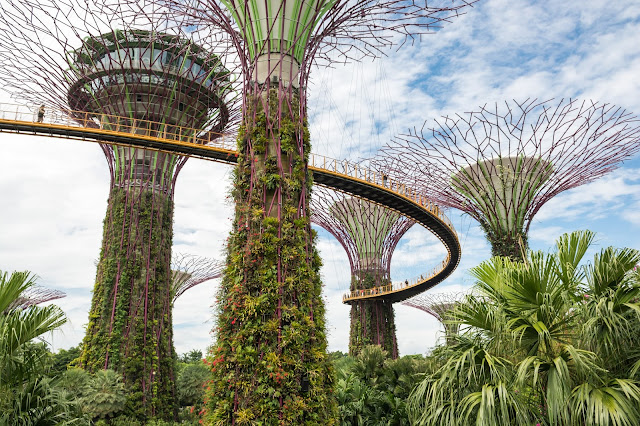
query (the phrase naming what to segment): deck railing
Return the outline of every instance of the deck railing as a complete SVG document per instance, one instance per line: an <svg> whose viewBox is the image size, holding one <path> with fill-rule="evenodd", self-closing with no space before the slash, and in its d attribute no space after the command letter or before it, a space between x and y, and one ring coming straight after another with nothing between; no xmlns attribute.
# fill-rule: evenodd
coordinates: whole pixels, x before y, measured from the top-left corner
<svg viewBox="0 0 640 426"><path fill-rule="evenodd" d="M355 290L343 295L343 302L359 299L364 299L372 297L382 296L386 294L402 291L423 283L432 279L443 271L451 259L449 253L446 258L431 270L427 275L422 275L403 281L380 286L375 286L369 289Z"/></svg>
<svg viewBox="0 0 640 426"><path fill-rule="evenodd" d="M214 132L206 130L155 122L150 120L145 120L106 114L97 114L84 111L64 110L56 108L46 107L43 119L39 121L38 112L39 106L31 107L23 105L0 103L0 119L35 123L34 126L40 125L44 126L50 125L80 128L100 129L109 132L122 133L144 137L163 139L184 143L209 146L231 151L236 151L237 147L234 135Z"/></svg>

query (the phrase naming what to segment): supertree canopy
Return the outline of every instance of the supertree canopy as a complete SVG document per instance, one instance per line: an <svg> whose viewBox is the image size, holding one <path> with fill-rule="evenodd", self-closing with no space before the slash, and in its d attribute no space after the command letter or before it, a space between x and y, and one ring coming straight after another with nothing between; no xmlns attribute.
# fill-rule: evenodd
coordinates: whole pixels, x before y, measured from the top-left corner
<svg viewBox="0 0 640 426"><path fill-rule="evenodd" d="M403 43L419 34L427 32L460 13L460 9L470 3L443 1L444 7L437 7L436 2L317 0L307 1L163 0L132 1L145 10L153 7L158 15L185 16L200 32L222 27L236 46L244 77L243 121L238 137L239 156L233 191L236 207L233 229L227 244L227 266L218 297L219 305L215 344L210 355L214 374L210 388L205 420L214 424L252 423L257 424L332 424L336 417L336 405L331 393L333 375L326 351L325 316L319 273L320 264L309 219L309 196L312 183L307 166L310 144L306 115L306 88L311 64L318 61L347 61L380 54L384 47Z"/></svg>
<svg viewBox="0 0 640 426"><path fill-rule="evenodd" d="M185 292L190 289L207 281L221 277L224 269L224 263L212 259L186 254L177 253L172 255L171 269L172 273L171 279L172 295L173 302Z"/></svg>
<svg viewBox="0 0 640 426"><path fill-rule="evenodd" d="M348 196L342 193L324 188L315 188L311 203L312 214L311 220L325 229L337 239L347 252L351 268L350 291L374 288L390 283L390 268L391 258L399 240L415 222L399 214L368 201ZM353 356L358 355L364 346L372 344L379 345L396 359L398 354L393 305L390 301L382 300L358 300L351 303L349 353Z"/></svg>
<svg viewBox="0 0 640 426"><path fill-rule="evenodd" d="M546 202L561 192L592 181L616 168L621 162L640 150L640 121L623 109L606 103L573 100L547 101L528 100L481 107L477 111L445 117L436 121L436 127L412 131L407 135L398 137L382 149L383 155L375 162L392 176L402 180L438 203L462 210L479 222L492 246L492 254L520 259L528 247L527 236L533 217Z"/></svg>
<svg viewBox="0 0 640 426"><path fill-rule="evenodd" d="M37 285L30 287L26 290L10 304L5 308L5 312L17 310L23 310L29 307L54 300L66 297L65 293L59 290L46 288L41 286Z"/></svg>
<svg viewBox="0 0 640 426"><path fill-rule="evenodd" d="M462 299L462 295L458 293L435 293L425 292L402 302L403 305L410 306L421 310L433 316L444 326L445 332L445 336L447 344L452 344L454 335L458 333L459 326L458 325L448 321L447 316Z"/></svg>
<svg viewBox="0 0 640 426"><path fill-rule="evenodd" d="M209 43L214 39L199 40L211 50L193 42L185 33L160 31L160 26L139 16L132 22L91 2L17 0L8 4L2 2L0 17L0 42L3 66L0 79L15 97L34 104L54 105L85 126L183 140L206 134L211 141L234 120L230 73L223 63L227 46ZM77 364L90 371L109 368L122 372L129 394L129 410L142 419L151 417L170 418L176 414L171 314L173 298L171 263L174 184L187 158L144 149L101 144L110 169L111 182L101 251L83 348Z"/></svg>

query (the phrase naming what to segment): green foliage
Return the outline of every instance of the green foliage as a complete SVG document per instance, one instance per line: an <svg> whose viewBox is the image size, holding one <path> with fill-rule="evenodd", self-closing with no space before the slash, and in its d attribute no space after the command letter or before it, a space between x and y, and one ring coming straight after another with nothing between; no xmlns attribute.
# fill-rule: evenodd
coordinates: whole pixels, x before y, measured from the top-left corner
<svg viewBox="0 0 640 426"><path fill-rule="evenodd" d="M185 354L183 354L180 358L179 356L179 361L183 363L199 363L203 360L203 356L202 351L194 349Z"/></svg>
<svg viewBox="0 0 640 426"><path fill-rule="evenodd" d="M189 364L180 369L177 382L177 387L179 402L181 406L195 406L200 407L204 401L204 387L210 376L210 369L201 362Z"/></svg>
<svg viewBox="0 0 640 426"><path fill-rule="evenodd" d="M15 303L22 299L26 291L35 285L35 278L29 272L15 272L9 275L0 271L0 424L15 425L38 425L83 424L83 419L76 419L75 404L62 392L56 388L52 380L44 377L50 355L45 344L32 344L32 340L61 326L66 320L63 312L55 304L46 307L32 306L23 309Z"/></svg>
<svg viewBox="0 0 640 426"><path fill-rule="evenodd" d="M92 380L89 380L85 388L86 396L82 397L83 410L89 414L94 419L106 419L111 418L125 410L127 399L125 387L120 375L112 370L99 370L93 375Z"/></svg>
<svg viewBox="0 0 640 426"><path fill-rule="evenodd" d="M422 373L427 371L429 362L421 357L409 356L393 360L378 346L366 346L356 358L350 357L338 358L335 362L337 377L336 395L339 403L340 424L345 426L350 425L409 425L409 419L406 410L406 399L415 385L419 382Z"/></svg>
<svg viewBox="0 0 640 426"><path fill-rule="evenodd" d="M179 426L198 426L200 425L199 421L181 421L177 422L154 419L144 422L142 422L134 418L127 416L119 416L107 422L103 420L96 422L94 426Z"/></svg>
<svg viewBox="0 0 640 426"><path fill-rule="evenodd" d="M67 394L59 389L53 380L42 374L26 382L21 386L14 389L9 400L2 404L2 410L0 414L0 424L21 426L34 425L42 426L55 425L89 425L88 419L84 418L78 407L77 401L69 398ZM7 396L3 390L0 395Z"/></svg>
<svg viewBox="0 0 640 426"><path fill-rule="evenodd" d="M70 368L60 375L58 385L62 389L71 395L75 398L80 398L86 395L89 383L92 379L90 373L82 369L76 368Z"/></svg>
<svg viewBox="0 0 640 426"><path fill-rule="evenodd" d="M234 176L233 195L236 205L233 229L227 244L227 266L217 299L218 312L215 343L208 357L213 376L206 393L205 421L214 425L243 424L261 425L284 424L331 425L336 419L336 406L332 391L333 372L326 352L325 317L319 273L321 262L315 247L315 235L310 226L308 204L311 179L305 167L309 147L307 126L299 116L300 104L297 98L279 100L276 89L249 99L247 116L253 119L244 123L237 138L240 154Z"/></svg>
<svg viewBox="0 0 640 426"><path fill-rule="evenodd" d="M95 422L112 419L125 411L127 400L126 392L121 375L112 370L99 370L94 375L78 368L71 368L63 373L58 382L58 388L67 393L78 405L84 415Z"/></svg>
<svg viewBox="0 0 640 426"><path fill-rule="evenodd" d="M438 368L427 375L409 398L409 413L414 425L529 425L537 423L544 425L640 425L640 383L634 377L640 341L640 282L632 269L640 260L638 250L606 248L596 255L591 264L580 264L595 236L587 231L560 236L555 253L529 252L524 259L515 262L506 257L492 259L471 270L477 281L475 294L456 307L452 321L462 326L463 333L457 338L457 343L440 351Z"/></svg>
<svg viewBox="0 0 640 426"><path fill-rule="evenodd" d="M137 188L126 189L114 187L110 195L104 226L103 241L87 328L81 355L74 364L91 372L95 372L107 368L115 370L123 376L128 399L127 410L139 419L158 418L172 419L176 416L175 364L172 341L170 269L172 237L173 201L166 195Z"/></svg>
<svg viewBox="0 0 640 426"><path fill-rule="evenodd" d="M51 355L51 365L48 374L53 377L58 376L65 372L70 364L76 359L80 356L81 352L80 346L76 346L68 349L61 349L56 353Z"/></svg>

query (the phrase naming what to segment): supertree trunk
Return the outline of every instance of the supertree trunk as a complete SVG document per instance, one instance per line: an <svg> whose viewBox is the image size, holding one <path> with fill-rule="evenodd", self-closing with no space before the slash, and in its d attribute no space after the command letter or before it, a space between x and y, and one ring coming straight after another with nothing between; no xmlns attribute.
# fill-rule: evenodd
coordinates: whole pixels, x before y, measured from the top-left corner
<svg viewBox="0 0 640 426"><path fill-rule="evenodd" d="M83 351L79 362L82 367L90 371L111 368L122 373L128 390L128 409L141 418L151 417L172 418L177 415L175 380L173 366L170 272L172 237L173 201L164 193L114 187L109 196L107 213L104 223L103 241L86 335L83 344Z"/></svg>
<svg viewBox="0 0 640 426"><path fill-rule="evenodd" d="M379 345L395 360L398 356L395 320L395 316L392 303L381 300L377 301L356 301L351 305L350 318L351 322L350 327L349 352L350 356L357 356L366 345Z"/></svg>
<svg viewBox="0 0 640 426"><path fill-rule="evenodd" d="M487 225L481 221L481 226L485 233L486 238L491 246L491 252L492 256L508 257L515 261L521 261L528 248L528 238L527 233L523 231L514 233L506 232L500 232L503 230L497 229L492 229Z"/></svg>
<svg viewBox="0 0 640 426"><path fill-rule="evenodd" d="M390 276L391 259L397 245L402 237L413 225L414 221L399 214L385 209L373 203L347 196L342 193L319 187L314 193L312 201L312 221L325 229L337 239L346 251L351 268L351 293L363 290L381 291L382 287L391 283ZM350 321L349 353L353 356L357 356L365 345L379 345L394 358L398 357L394 310L392 302L382 299L362 300L352 302Z"/></svg>
<svg viewBox="0 0 640 426"><path fill-rule="evenodd" d="M227 266L218 297L219 314L216 332L217 340L211 355L213 378L207 393L207 421L213 424L332 424L337 409L331 395L332 369L326 353L325 314L319 271L321 262L314 245L315 233L310 227L308 197L312 182L306 164L309 147L309 136L300 97L292 91L257 88L247 95L245 121L238 138L240 156L234 179L233 195L236 202L235 219L227 247Z"/></svg>
<svg viewBox="0 0 640 426"><path fill-rule="evenodd" d="M349 354L356 357L366 345L379 345L395 360L398 356L395 320L395 315L392 303L384 300L360 300L352 303L350 317ZM368 289L388 284L390 283L389 274L382 268L373 268L375 269L356 272L352 277L351 291Z"/></svg>

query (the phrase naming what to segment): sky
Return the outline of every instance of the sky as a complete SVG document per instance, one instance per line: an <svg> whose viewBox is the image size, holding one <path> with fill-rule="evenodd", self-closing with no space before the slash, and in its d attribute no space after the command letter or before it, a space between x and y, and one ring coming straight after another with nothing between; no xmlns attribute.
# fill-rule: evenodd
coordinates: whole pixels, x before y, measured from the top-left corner
<svg viewBox="0 0 640 426"><path fill-rule="evenodd" d="M309 91L309 117L313 152L340 159L358 160L372 155L391 138L446 114L464 113L480 106L508 100L577 98L616 104L638 115L640 111L640 3L636 1L570 1L480 0L467 14L410 46L388 51L386 57L345 66L312 70ZM109 187L107 163L97 143L0 133L0 271L28 270L38 275L40 285L65 291L67 297L57 301L70 320L61 330L47 337L54 350L79 344L87 321ZM528 238L532 249L549 250L561 233L587 228L597 232L596 243L589 256L607 246L640 248L640 160L637 156L606 177L558 195L543 206L534 218ZM231 166L190 158L176 181L173 251L223 260L223 242L230 231L233 206L229 200ZM322 272L327 313L329 351L348 351L349 307L340 302L348 287L350 274L347 255L334 237L319 229L318 247L324 262ZM194 349L204 350L213 342L209 332L214 326L212 304L219 281L214 280L187 291L176 303L174 311L174 339L178 354ZM392 279L399 282L430 270L445 257L445 248L428 230L414 226L401 240L392 259ZM462 243L462 259L455 273L431 292L468 292L474 281L467 271L490 257L490 249L475 220L454 210L448 211ZM398 344L401 355L428 353L443 337L443 330L434 318L416 308L395 305ZM14 102L0 88L0 103Z"/></svg>

